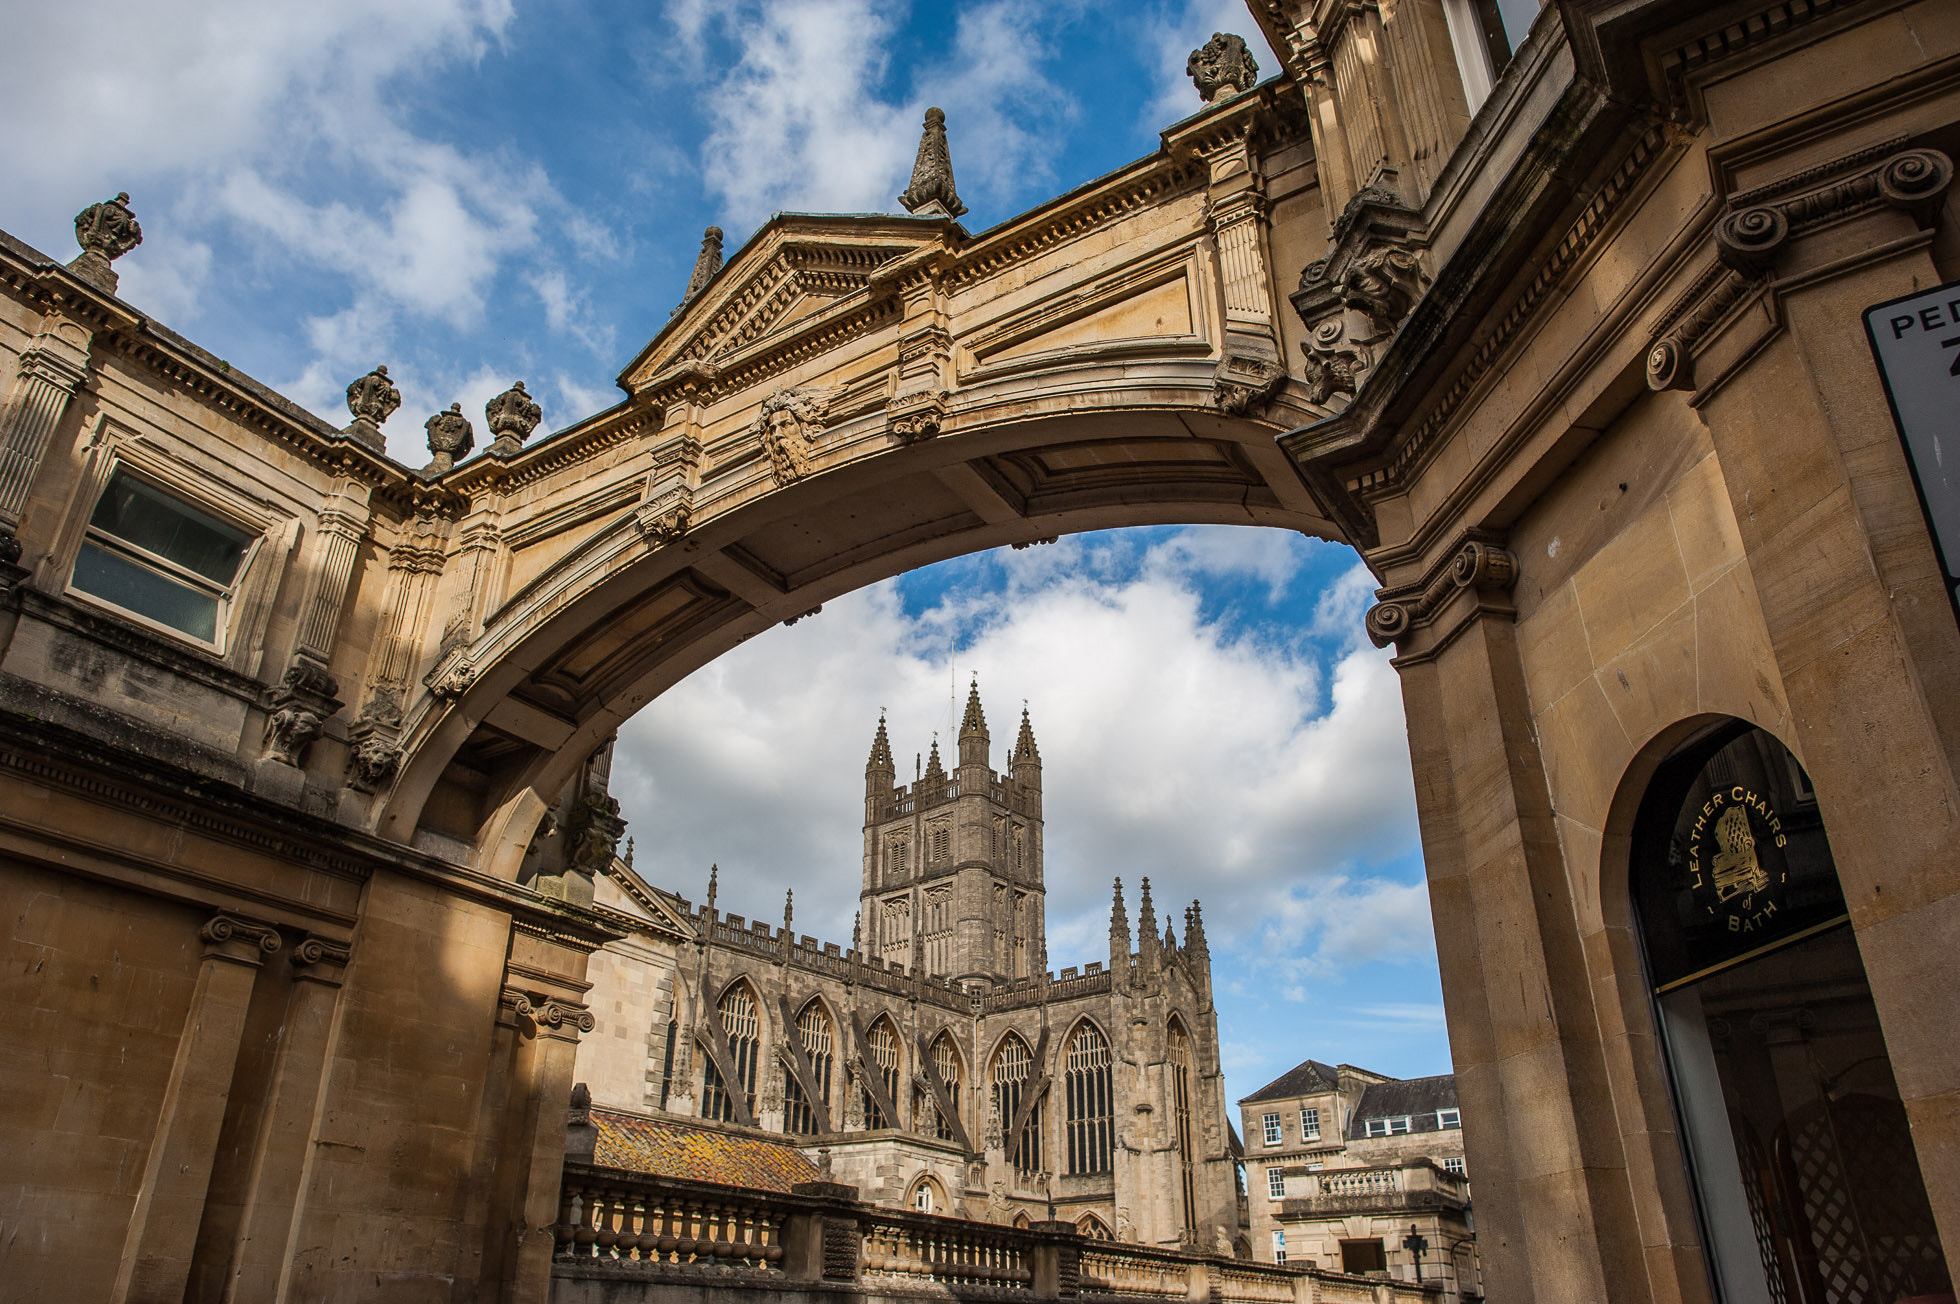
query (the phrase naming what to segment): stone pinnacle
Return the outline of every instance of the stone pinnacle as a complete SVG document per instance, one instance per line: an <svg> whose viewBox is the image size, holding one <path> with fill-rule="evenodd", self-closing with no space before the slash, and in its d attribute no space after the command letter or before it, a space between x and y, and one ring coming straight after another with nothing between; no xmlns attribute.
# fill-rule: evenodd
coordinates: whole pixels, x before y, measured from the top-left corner
<svg viewBox="0 0 1960 1304"><path fill-rule="evenodd" d="M935 107L928 109L909 187L898 199L909 212L919 216L957 218L968 211L958 197L955 186L943 110Z"/></svg>

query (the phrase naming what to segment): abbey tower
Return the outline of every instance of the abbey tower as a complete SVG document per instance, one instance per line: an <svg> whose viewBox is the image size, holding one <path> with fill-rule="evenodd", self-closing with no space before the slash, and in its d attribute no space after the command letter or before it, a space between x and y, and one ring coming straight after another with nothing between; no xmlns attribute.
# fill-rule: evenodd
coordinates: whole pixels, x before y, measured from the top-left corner
<svg viewBox="0 0 1960 1304"><path fill-rule="evenodd" d="M1040 757L1025 708L1005 776L990 767L990 736L976 682L970 689L957 740L957 766L949 775L942 763L936 739L912 785L897 785L892 748L881 716L866 768L866 807L861 903L864 950L870 955L948 979L1011 982L1044 970L1046 961Z"/></svg>

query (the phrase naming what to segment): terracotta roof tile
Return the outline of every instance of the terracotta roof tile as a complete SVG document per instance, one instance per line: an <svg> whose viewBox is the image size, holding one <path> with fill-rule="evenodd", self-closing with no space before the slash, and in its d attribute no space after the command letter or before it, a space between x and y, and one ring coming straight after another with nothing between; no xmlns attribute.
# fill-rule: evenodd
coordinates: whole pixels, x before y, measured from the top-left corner
<svg viewBox="0 0 1960 1304"><path fill-rule="evenodd" d="M818 1169L792 1145L666 1119L657 1119L594 1108L591 1115L599 1133L593 1162L597 1165L694 1181L708 1182L787 1193L794 1183L819 1180Z"/></svg>

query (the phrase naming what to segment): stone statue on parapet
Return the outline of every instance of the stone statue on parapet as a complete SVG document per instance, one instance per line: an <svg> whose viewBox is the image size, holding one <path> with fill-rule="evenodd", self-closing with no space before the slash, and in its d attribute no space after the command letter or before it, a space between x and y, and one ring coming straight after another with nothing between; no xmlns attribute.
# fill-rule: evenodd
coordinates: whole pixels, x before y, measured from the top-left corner
<svg viewBox="0 0 1960 1304"><path fill-rule="evenodd" d="M425 469L425 474L438 475L450 470L458 460L467 456L474 447L473 429L470 422L460 413L460 403L453 403L447 411L435 414L426 422L427 444L434 457Z"/></svg>
<svg viewBox="0 0 1960 1304"><path fill-rule="evenodd" d="M487 426L494 439L488 450L491 455L506 458L515 455L541 420L541 408L527 393L523 382L519 380L508 390L498 395L486 404L485 413Z"/></svg>
<svg viewBox="0 0 1960 1304"><path fill-rule="evenodd" d="M956 218L968 211L958 197L955 186L943 109L933 107L928 109L909 187L898 199L907 211L919 216Z"/></svg>
<svg viewBox="0 0 1960 1304"><path fill-rule="evenodd" d="M379 428L402 403L400 392L390 379L385 365L378 365L374 370L350 383L346 390L346 404L354 420L342 433L377 452L384 448L384 440Z"/></svg>
<svg viewBox="0 0 1960 1304"><path fill-rule="evenodd" d="M1258 66L1243 38L1231 33L1215 33L1205 46L1191 52L1186 70L1206 103L1211 104L1251 90L1257 83Z"/></svg>
<svg viewBox="0 0 1960 1304"><path fill-rule="evenodd" d="M119 280L110 263L139 245L143 238L140 226L128 206L129 195L122 191L113 199L90 205L75 217L75 238L84 252L68 264L68 268L83 280L109 293L115 293Z"/></svg>

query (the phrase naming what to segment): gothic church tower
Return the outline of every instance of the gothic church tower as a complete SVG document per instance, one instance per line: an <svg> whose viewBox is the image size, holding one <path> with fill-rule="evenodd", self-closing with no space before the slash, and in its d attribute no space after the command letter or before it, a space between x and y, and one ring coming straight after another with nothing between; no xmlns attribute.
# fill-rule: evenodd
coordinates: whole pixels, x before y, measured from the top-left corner
<svg viewBox="0 0 1960 1304"><path fill-rule="evenodd" d="M957 739L956 766L946 771L935 739L929 758L910 786L899 785L885 723L881 716L866 769L866 815L861 896L863 947L868 955L956 980L1001 983L1046 972L1040 758L1025 709L1005 776L990 769L990 737L976 682L971 688Z"/></svg>

